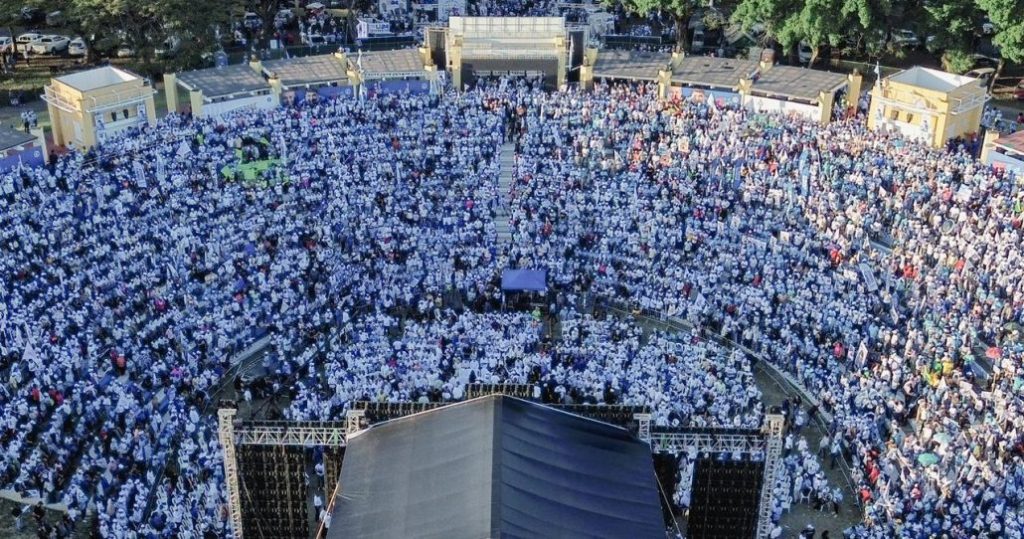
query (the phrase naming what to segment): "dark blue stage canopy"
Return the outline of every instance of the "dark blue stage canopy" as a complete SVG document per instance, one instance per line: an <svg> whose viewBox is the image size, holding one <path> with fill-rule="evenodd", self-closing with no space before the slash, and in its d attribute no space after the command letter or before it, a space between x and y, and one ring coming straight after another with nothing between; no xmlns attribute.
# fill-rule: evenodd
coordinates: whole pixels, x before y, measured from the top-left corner
<svg viewBox="0 0 1024 539"><path fill-rule="evenodd" d="M328 539L387 539L408 537L461 539L549 537L664 539L663 519L650 447L623 429L522 400L504 396L487 396L375 425L349 438Z"/></svg>

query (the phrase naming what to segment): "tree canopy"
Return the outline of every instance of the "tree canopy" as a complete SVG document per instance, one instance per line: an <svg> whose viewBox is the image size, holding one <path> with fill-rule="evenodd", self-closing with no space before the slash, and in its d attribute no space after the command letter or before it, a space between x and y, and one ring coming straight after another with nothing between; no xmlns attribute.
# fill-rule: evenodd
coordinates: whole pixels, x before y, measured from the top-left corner
<svg viewBox="0 0 1024 539"><path fill-rule="evenodd" d="M725 6L712 0L606 0L606 4L618 4L628 12L644 15L655 13L669 14L677 19L677 28L686 29L686 23L692 14L709 6L728 12L729 21L758 36L763 46L778 44L784 52L792 52L804 41L816 56L822 47L852 48L872 59L888 54L902 54L904 48L894 36L906 30L914 32L923 46L941 56L947 69L965 71L972 67L979 45L990 40L1005 60L1024 63L1024 0L736 0L735 5ZM988 18L994 31L990 37L982 34L982 24Z"/></svg>
<svg viewBox="0 0 1024 539"><path fill-rule="evenodd" d="M620 6L627 12L643 16L658 14L673 19L679 46L688 42L688 22L694 13L714 14L749 31L756 28L763 45L779 44L783 51L792 53L801 42L805 42L817 57L823 47L853 48L873 59L888 53L899 53L903 48L894 45L894 31L908 29L913 31L930 51L941 55L946 69L963 71L971 68L980 42L991 43L1004 60L1024 63L1024 0L603 0L608 6ZM128 46L144 65L156 59L156 52L170 36L180 42L179 63L194 64L202 54L212 52L217 46L217 36L230 33L230 23L246 12L255 12L269 29L276 12L291 2L287 0L83 0L0 0L0 18L7 17L9 26L17 22L17 13L25 6L63 13L68 31L85 39L90 49ZM982 35L982 22L991 21L992 36ZM256 37L261 46L270 36L266 32Z"/></svg>

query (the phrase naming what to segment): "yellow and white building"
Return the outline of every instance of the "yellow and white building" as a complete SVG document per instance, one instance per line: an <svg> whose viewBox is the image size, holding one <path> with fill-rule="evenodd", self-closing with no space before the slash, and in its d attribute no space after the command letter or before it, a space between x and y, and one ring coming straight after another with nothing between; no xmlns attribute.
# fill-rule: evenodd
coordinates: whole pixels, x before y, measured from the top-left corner
<svg viewBox="0 0 1024 539"><path fill-rule="evenodd" d="M44 89L43 99L47 102L52 126L54 145L72 147L82 150L88 149L123 130L145 124L154 125L156 121L156 113L153 88L140 76L112 66L106 66L54 78Z"/></svg>
<svg viewBox="0 0 1024 539"><path fill-rule="evenodd" d="M978 132L985 104L989 97L982 80L918 66L881 79L872 90L868 124L869 129L892 129L900 131L906 137L924 141L935 147L941 147L952 138Z"/></svg>

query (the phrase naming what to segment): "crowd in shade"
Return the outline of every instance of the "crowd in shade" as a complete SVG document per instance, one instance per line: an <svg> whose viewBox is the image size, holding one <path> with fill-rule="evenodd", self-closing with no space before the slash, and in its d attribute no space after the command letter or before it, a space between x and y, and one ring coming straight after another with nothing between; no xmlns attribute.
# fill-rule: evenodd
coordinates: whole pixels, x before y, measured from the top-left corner
<svg viewBox="0 0 1024 539"><path fill-rule="evenodd" d="M715 102L657 98L651 85L600 85L592 92L570 89L547 93L526 84L505 81L443 96L383 95L205 118L170 115L154 127L126 133L87 153L71 152L47 168L17 170L0 177L0 371L0 487L68 506L72 520L94 507L103 536L195 537L227 535L226 497L212 401L233 356L269 333L274 383L292 399L285 413L292 419L338 419L353 400L457 400L470 381L535 383L539 398L551 402L648 404L660 426L759 426L763 416L747 357L690 335L653 332L577 309L583 297L670 317L736 343L791 376L819 401L815 411L831 423L827 450L792 439L776 490L820 506L835 502L835 486L823 483L820 456L851 463L865 522L846 532L853 537L1022 536L1021 362L1024 352L1015 332L1024 314L1024 271L1019 252L1024 196L1016 179L956 151L930 149L892 134L866 131L862 117L821 125ZM547 269L549 313L559 319L560 336L546 339L543 317L503 308L499 272L506 267ZM515 180L510 193L499 193L499 155L506 140L515 147ZM512 241L499 243L493 220L508 200ZM273 163L253 180L241 171L254 162ZM789 421L807 422L796 406Z"/></svg>
<svg viewBox="0 0 1024 539"><path fill-rule="evenodd" d="M761 418L760 394L753 383L749 363L738 353L729 353L714 343L684 335L658 333L646 336L633 324L612 319L600 320L574 312L566 313L561 338L544 345L541 322L528 313L464 312L443 309L423 322L406 322L398 339L391 336L400 321L380 314L360 323L315 365L316 372L297 382L298 391L285 415L294 420L326 420L341 416L351 402L361 400L384 402L430 402L462 400L466 384L532 384L537 401L562 404L616 404L652 406L655 426L758 428Z"/></svg>
<svg viewBox="0 0 1024 539"><path fill-rule="evenodd" d="M466 9L469 16L499 17L513 16L530 17L546 17L558 15L558 3L552 0L468 0Z"/></svg>

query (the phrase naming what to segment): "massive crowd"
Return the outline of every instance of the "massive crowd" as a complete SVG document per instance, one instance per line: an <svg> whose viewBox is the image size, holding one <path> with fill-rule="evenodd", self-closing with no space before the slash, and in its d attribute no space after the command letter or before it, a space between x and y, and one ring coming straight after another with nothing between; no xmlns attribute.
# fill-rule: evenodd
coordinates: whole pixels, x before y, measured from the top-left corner
<svg viewBox="0 0 1024 539"><path fill-rule="evenodd" d="M85 154L70 152L48 168L18 170L0 178L0 357L0 486L66 505L73 520L94 503L103 536L225 535L225 493L211 400L232 355L269 333L273 350L268 364L292 397L286 415L295 419L337 419L352 400L457 400L466 382L532 382L544 401L651 404L658 425L759 425L760 403L746 358L689 335L653 333L576 308L583 296L670 316L737 342L800 381L831 420L828 454L850 459L866 520L848 533L857 537L1022 536L1021 362L1024 352L1014 326L1024 319L1024 279L1019 251L1024 197L1015 177L987 168L963 153L929 149L887 133L868 132L859 118L823 126L716 103L657 99L651 86L599 85L593 92L540 90L505 80L456 96L381 95L360 102L340 100L202 119L173 115ZM505 266L548 269L560 336L551 340L538 317L502 309L499 274ZM777 490L820 505L835 500L811 448L794 439ZM512 192L499 193L498 157L506 140L517 152ZM235 171L241 160L277 162L255 182ZM513 234L508 244L498 241L493 220L507 202Z"/></svg>

